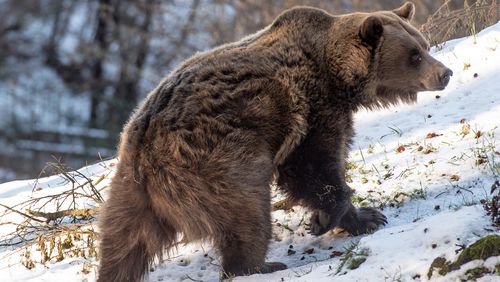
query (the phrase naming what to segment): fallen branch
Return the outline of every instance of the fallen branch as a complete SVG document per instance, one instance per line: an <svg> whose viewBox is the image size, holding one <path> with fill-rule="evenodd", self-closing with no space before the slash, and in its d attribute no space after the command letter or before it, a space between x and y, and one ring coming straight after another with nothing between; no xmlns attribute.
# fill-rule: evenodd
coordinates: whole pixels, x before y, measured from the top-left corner
<svg viewBox="0 0 500 282"><path fill-rule="evenodd" d="M46 222L48 222L67 216L69 216L78 217L76 216L88 218L93 216L98 213L98 208L88 208L86 209L74 209L51 212L47 213L39 211L28 210L28 213L33 216L46 218Z"/></svg>

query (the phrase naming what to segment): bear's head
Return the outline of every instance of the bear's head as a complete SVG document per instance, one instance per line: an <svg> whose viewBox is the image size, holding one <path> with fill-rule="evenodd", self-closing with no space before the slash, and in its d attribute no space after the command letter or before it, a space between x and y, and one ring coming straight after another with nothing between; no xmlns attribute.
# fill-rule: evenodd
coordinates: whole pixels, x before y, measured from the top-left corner
<svg viewBox="0 0 500 282"><path fill-rule="evenodd" d="M422 34L409 23L413 16L415 11L413 3L408 2L399 8L388 12L378 12L367 16L359 27L359 35L362 41L373 48L374 52L372 69L377 90L376 95L383 100L391 97L383 97L383 95L394 95L403 94L403 100L407 100L404 95L410 95L410 100L416 100L416 92L442 90L446 87L453 72L429 54L429 44Z"/></svg>
<svg viewBox="0 0 500 282"><path fill-rule="evenodd" d="M415 102L419 91L427 91L443 90L447 85L453 72L429 54L429 43L419 31L409 23L415 12L414 3L408 2L399 8L389 11L381 11L369 13L356 13L339 16L331 16L333 24L328 28L327 43L323 46L326 65L325 68L335 80L335 86L345 82L345 89L355 89L360 84L358 102L367 107L383 107L400 102ZM324 38L319 40L324 42Z"/></svg>

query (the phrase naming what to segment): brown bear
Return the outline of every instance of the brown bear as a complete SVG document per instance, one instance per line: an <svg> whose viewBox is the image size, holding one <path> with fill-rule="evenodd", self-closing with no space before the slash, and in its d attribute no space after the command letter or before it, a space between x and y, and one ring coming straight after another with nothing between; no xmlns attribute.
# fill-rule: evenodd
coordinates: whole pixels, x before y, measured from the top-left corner
<svg viewBox="0 0 500 282"><path fill-rule="evenodd" d="M317 236L335 227L340 227L353 234L369 232L387 221L384 215L372 208L356 209L351 202L351 190L345 182L345 161L353 134L353 114L360 108L378 108L401 102L411 103L416 101L418 91L444 89L453 73L428 54L429 44L409 22L414 14L414 4L408 3L395 10L334 16L316 8L300 7L286 11L265 29L241 40L192 57L166 77L134 113L123 130L119 150L119 164L109 190L109 197L102 209L100 221L100 265L98 281L138 281L144 276L155 257L183 242L209 238L221 256L222 271L228 276L270 272L287 268L283 263L264 262L271 234L270 197L269 185L274 179L292 202L299 202L314 211L311 221L311 232Z"/></svg>

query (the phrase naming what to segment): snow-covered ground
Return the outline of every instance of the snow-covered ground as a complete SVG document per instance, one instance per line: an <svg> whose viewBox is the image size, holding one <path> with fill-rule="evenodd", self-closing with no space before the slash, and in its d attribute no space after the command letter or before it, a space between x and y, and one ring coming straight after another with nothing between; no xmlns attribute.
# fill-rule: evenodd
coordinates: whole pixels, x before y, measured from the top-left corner
<svg viewBox="0 0 500 282"><path fill-rule="evenodd" d="M374 112L359 112L356 117L357 135L350 156L348 175L349 183L356 191L354 199L355 205L380 207L388 218L388 224L369 235L350 237L336 229L320 237L309 235L304 227L310 212L298 206L289 211L279 210L273 212L273 236L267 260L285 262L290 269L269 274L234 278L238 281L428 281L427 273L433 260L440 256L453 261L460 245L468 245L486 235L500 232L494 228L479 201L490 198L490 187L500 176L500 150L498 146L500 131L500 22L473 37L448 42L442 50L434 52L435 56L455 72L447 89L441 92L420 93L418 104ZM1 244L19 242L20 238L12 237L18 224L26 221L26 216L6 209L22 202L71 190L75 184L92 182L97 190L105 191L117 160L84 168L72 176L55 176L38 180L16 181L0 185L0 281L94 281L97 263L91 253L67 254L59 259L52 253L42 265L40 243L27 248L20 244L6 247ZM197 242L181 246L176 254L160 263L149 274L148 281L219 281L219 260L209 242ZM467 269L482 265L492 270L500 261L500 257L492 257L485 262L473 261L443 277L435 271L432 281L461 281ZM83 197L73 202L60 204L60 209L96 207L95 198ZM348 269L345 257L351 253L354 257L366 259L357 269ZM34 202L30 208L38 207L45 212L55 211L54 203L43 206ZM499 278L487 273L480 281L492 281ZM274 193L273 202L283 199L279 193ZM27 214L26 206L19 205L17 210ZM31 219L30 224L44 225Z"/></svg>

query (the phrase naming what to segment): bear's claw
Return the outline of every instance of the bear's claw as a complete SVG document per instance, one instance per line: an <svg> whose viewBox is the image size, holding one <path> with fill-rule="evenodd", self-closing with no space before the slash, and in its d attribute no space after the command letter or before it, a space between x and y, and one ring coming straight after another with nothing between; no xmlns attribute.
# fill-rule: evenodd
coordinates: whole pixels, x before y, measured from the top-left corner
<svg viewBox="0 0 500 282"><path fill-rule="evenodd" d="M357 217L358 221L354 226L354 230L347 230L352 234L357 235L365 233L369 233L376 229L379 225L383 225L387 224L387 220L386 216L379 211L373 208L367 207L364 207L357 209Z"/></svg>
<svg viewBox="0 0 500 282"><path fill-rule="evenodd" d="M367 207L356 209L356 216L348 221L348 226L340 226L353 235L358 235L371 232L376 229L379 225L383 225L387 224L387 218L379 211L373 208ZM310 223L306 228L310 234L317 236L322 235L337 226L333 221L330 215L322 211L315 211L311 217Z"/></svg>
<svg viewBox="0 0 500 282"><path fill-rule="evenodd" d="M265 265L266 266L262 268L260 272L263 273L268 273L282 270L287 269L287 265L283 263L277 262L266 262Z"/></svg>

